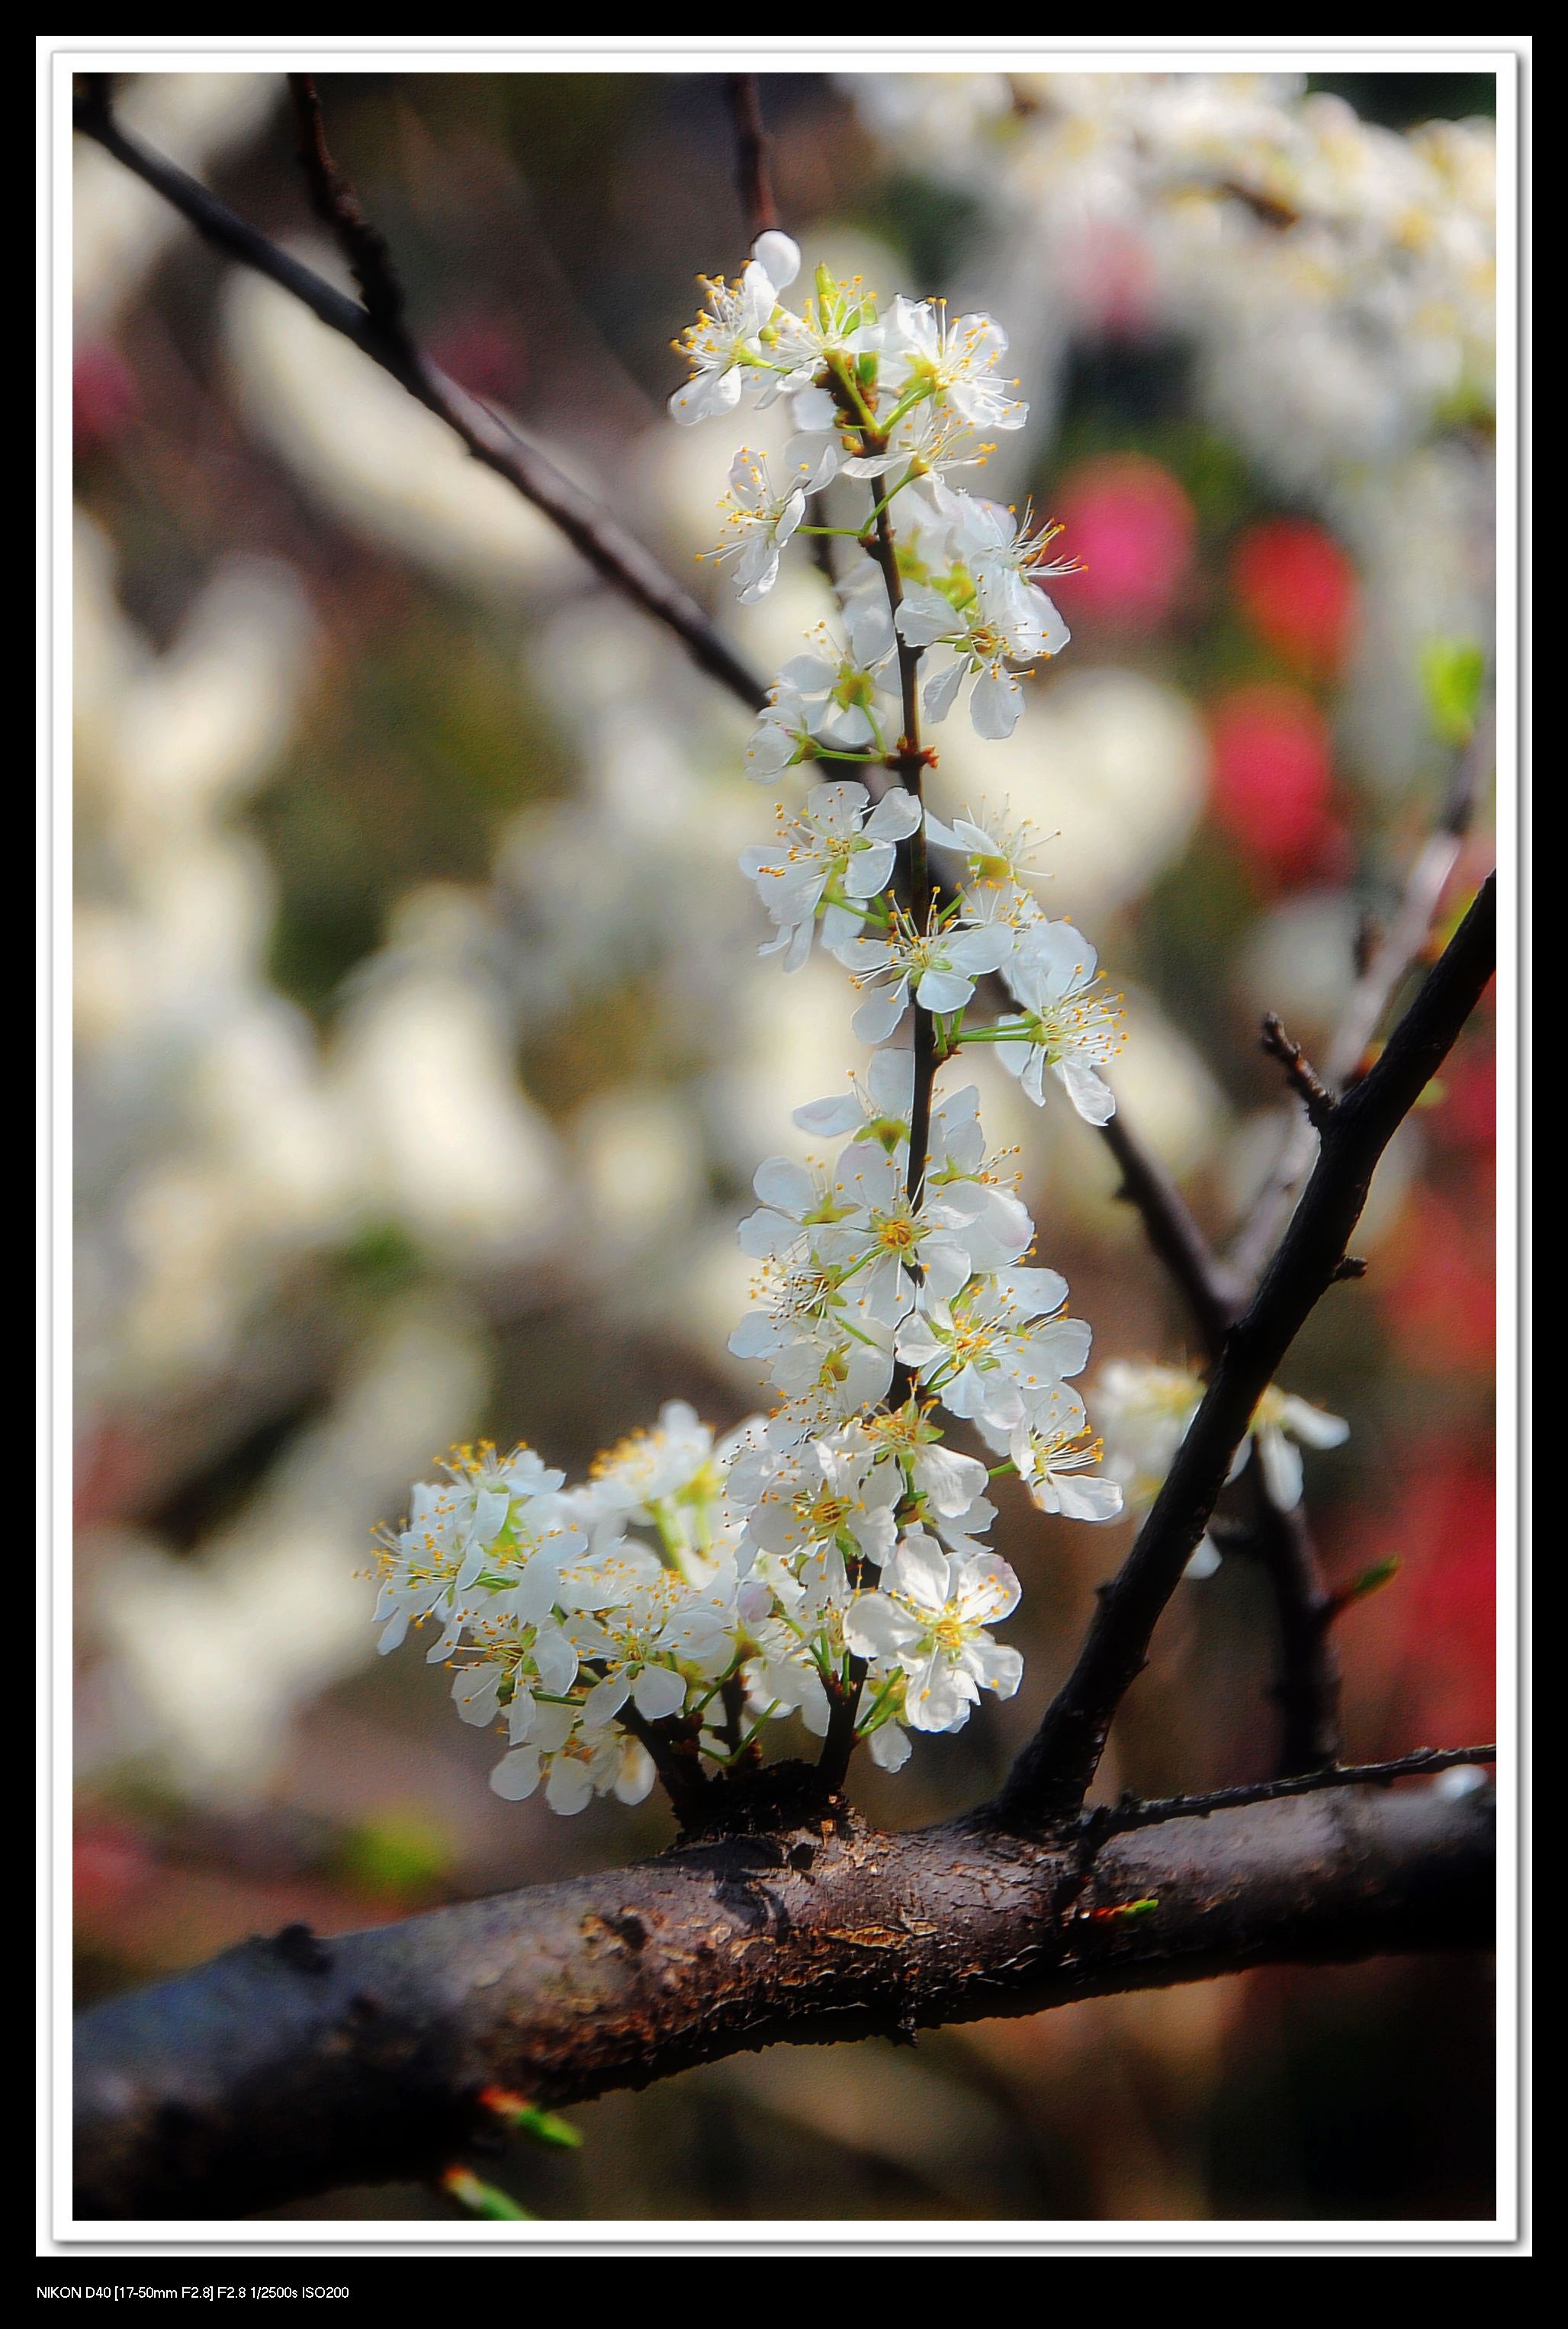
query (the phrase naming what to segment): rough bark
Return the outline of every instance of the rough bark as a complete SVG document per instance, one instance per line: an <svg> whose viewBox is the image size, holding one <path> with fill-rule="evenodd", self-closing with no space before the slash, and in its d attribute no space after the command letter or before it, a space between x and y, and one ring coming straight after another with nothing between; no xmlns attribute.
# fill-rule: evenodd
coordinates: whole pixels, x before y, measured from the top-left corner
<svg viewBox="0 0 1568 2329"><path fill-rule="evenodd" d="M1486 1946L1493 1928L1494 1837L1490 1792L1457 1799L1423 1786L1328 1793L1165 1822L1100 1843L1014 1834L985 1814L911 1835L881 1834L848 1815L773 1816L756 1832L688 1844L640 1866L450 1908L376 1930L320 1939L301 1927L241 1945L187 1975L100 2005L79 2023L77 2214L88 2218L229 2217L344 2185L427 2175L455 2157L487 2124L483 2089L498 2084L547 2105L570 2104L746 2049L914 2032L947 2022L1035 2012L1107 1992L1183 1983L1269 1962L1329 1963L1386 1953Z"/></svg>

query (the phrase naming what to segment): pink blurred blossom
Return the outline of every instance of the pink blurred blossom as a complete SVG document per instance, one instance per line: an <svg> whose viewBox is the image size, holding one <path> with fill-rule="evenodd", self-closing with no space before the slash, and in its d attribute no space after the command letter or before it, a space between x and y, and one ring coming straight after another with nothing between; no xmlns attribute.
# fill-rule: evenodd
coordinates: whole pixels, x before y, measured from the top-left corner
<svg viewBox="0 0 1568 2329"><path fill-rule="evenodd" d="M1055 585L1067 618L1097 618L1130 627L1153 627L1166 620L1188 572L1197 527L1191 502L1176 476L1144 456L1126 454L1092 460L1069 475L1055 514L1064 525L1064 543L1082 562L1083 570Z"/></svg>
<svg viewBox="0 0 1568 2329"><path fill-rule="evenodd" d="M1288 684L1265 683L1235 687L1220 697L1211 710L1213 806L1216 819L1241 844L1260 872L1277 880L1332 877L1340 868L1345 835L1331 812L1333 778L1331 741L1327 722L1319 706L1302 690Z"/></svg>
<svg viewBox="0 0 1568 2329"><path fill-rule="evenodd" d="M75 351L72 378L73 396L72 426L74 451L79 457L111 441L140 411L140 396L135 375L120 353L107 341L88 341Z"/></svg>

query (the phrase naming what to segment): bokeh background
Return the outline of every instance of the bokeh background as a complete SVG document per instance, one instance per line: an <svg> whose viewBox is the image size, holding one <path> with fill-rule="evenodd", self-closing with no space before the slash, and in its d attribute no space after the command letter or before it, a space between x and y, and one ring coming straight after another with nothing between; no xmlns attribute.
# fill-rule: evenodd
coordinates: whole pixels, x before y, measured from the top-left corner
<svg viewBox="0 0 1568 2329"><path fill-rule="evenodd" d="M337 1929L653 1850L670 1833L659 1802L564 1819L488 1792L492 1742L453 1720L443 1671L372 1654L369 1539L455 1438L524 1438L573 1469L679 1394L726 1426L755 1406L758 1386L724 1348L748 1278L732 1236L760 1158L799 1145L788 1116L859 1061L835 967L781 979L734 860L772 814L738 772L746 717L383 377L271 288L232 272L96 147L82 146L76 189L79 1981L88 2001L296 1918ZM1480 810L1440 925L1490 863L1488 717L1469 709L1493 642L1493 137L1489 77L1124 75L765 78L781 211L813 260L1000 316L1032 409L983 484L1060 518L1086 570L1057 588L1075 636L1006 747L942 731L939 805L1009 801L1048 833L1047 905L1084 923L1130 1001L1122 1098L1218 1239L1231 1232L1289 1121L1255 1034L1264 1007L1319 1048L1467 749L1482 758ZM1251 1975L921 2039L743 2058L577 2112L581 2150L510 2154L486 2172L549 2218L1483 2217L1491 2213L1492 2000L1482 1964L1437 1961ZM717 501L741 424L679 431L662 415L698 269L735 272L746 253L723 83L696 73L325 76L331 142L399 258L416 329L442 366L517 420L706 596ZM1314 1318L1285 1380L1354 1422L1347 1447L1307 1460L1311 1521L1336 1584L1396 1553L1398 1575L1339 1626L1357 1755L1492 1735L1493 1060L1484 1014L1388 1156L1358 1241L1370 1274ZM1104 1784L1163 1792L1262 1776L1271 1768L1270 1615L1253 1569L1236 1557L1183 1588L1116 1731ZM1058 1100L1039 1117L981 1058L985 1105L1104 1358L1188 1356L1185 1328L1096 1142ZM891 1778L857 1766L859 1799L893 1825L936 1818L991 1789L1067 1660L1127 1534L1045 1520L1004 1484L998 1544L1024 1578L1025 1688ZM118 90L124 118L325 271L279 77L148 74ZM827 603L803 555L758 609L715 608L743 654L774 670ZM343 2193L298 2215L444 2217L430 2192Z"/></svg>

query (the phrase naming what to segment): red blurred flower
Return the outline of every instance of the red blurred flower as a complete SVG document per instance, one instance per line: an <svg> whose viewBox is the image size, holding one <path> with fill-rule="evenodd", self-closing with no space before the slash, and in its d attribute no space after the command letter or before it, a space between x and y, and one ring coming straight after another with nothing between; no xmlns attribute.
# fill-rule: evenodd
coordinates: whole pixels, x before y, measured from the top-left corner
<svg viewBox="0 0 1568 2329"><path fill-rule="evenodd" d="M1491 1152L1496 1145L1497 1101L1497 1066L1491 1042L1472 1038L1451 1055L1441 1070L1442 1098L1425 1118L1431 1130L1445 1146Z"/></svg>
<svg viewBox="0 0 1568 2329"><path fill-rule="evenodd" d="M1255 630L1282 655L1314 674L1330 674L1340 665L1351 638L1358 596L1355 570L1340 545L1320 527L1308 521L1279 519L1251 528L1237 542L1232 559L1232 582L1242 610Z"/></svg>
<svg viewBox="0 0 1568 2329"><path fill-rule="evenodd" d="M1463 1214L1428 1186L1413 1190L1397 1229L1369 1282L1380 1301L1389 1331L1404 1364L1427 1374L1463 1372L1488 1366L1496 1346L1496 1302L1492 1193L1483 1175L1476 1175Z"/></svg>
<svg viewBox="0 0 1568 2329"><path fill-rule="evenodd" d="M1083 561L1083 570L1055 585L1069 619L1083 616L1098 617L1127 626L1151 627L1165 620L1189 568L1195 535L1193 505L1175 476L1142 455L1122 455L1092 461L1071 473L1056 513L1064 526L1063 549Z"/></svg>
<svg viewBox="0 0 1568 2329"><path fill-rule="evenodd" d="M107 1919L150 1885L158 1874L158 1862L145 1836L131 1825L108 1817L84 1822L73 1838L73 1891L78 1916L89 1920Z"/></svg>
<svg viewBox="0 0 1568 2329"><path fill-rule="evenodd" d="M140 398L135 376L118 351L107 342L91 340L76 350L73 364L73 448L80 457L111 440L140 410Z"/></svg>
<svg viewBox="0 0 1568 2329"><path fill-rule="evenodd" d="M1301 690L1286 683L1239 686L1220 698L1211 711L1213 807L1217 820L1264 869L1282 878L1331 871L1339 828L1331 814L1332 750L1328 723L1317 704Z"/></svg>
<svg viewBox="0 0 1568 2329"><path fill-rule="evenodd" d="M1450 1440L1437 1439L1410 1449L1385 1508L1363 1519L1351 1543L1337 1551L1332 1567L1338 1582L1375 1558L1398 1553L1400 1570L1387 1588L1347 1611L1337 1632L1351 1689L1351 1711L1373 1753L1395 1753L1413 1743L1455 1745L1490 1739L1496 1720L1497 1513L1492 1473L1472 1455L1456 1461Z"/></svg>

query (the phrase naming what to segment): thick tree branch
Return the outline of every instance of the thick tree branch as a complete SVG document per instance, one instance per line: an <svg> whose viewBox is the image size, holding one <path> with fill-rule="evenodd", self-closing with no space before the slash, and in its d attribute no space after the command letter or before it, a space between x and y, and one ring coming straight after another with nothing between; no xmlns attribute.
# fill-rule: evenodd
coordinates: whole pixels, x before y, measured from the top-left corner
<svg viewBox="0 0 1568 2329"><path fill-rule="evenodd" d="M1451 1800L1428 1788L1338 1793L1176 1819L1095 1844L1079 1834L1047 1843L1001 1832L978 1817L905 1837L812 1818L676 1851L649 1864L437 1911L400 1924L321 1941L301 1927L239 1947L190 1975L99 2007L79 2023L77 2214L93 2219L236 2215L344 2185L433 2174L496 2123L480 2096L496 2086L545 2107L568 2104L771 2041L834 2041L1046 2008L1106 1993L1187 1982L1269 1962L1340 1962L1384 1953L1487 1946L1493 1925L1494 1820L1489 1793Z"/></svg>
<svg viewBox="0 0 1568 2329"><path fill-rule="evenodd" d="M728 646L711 621L641 543L494 412L439 372L395 323L372 314L258 232L180 168L123 129L99 92L77 99L74 124L179 210L202 236L229 258L273 281L377 363L457 436L475 459L502 476L545 515L603 577L681 639L696 663L754 712L766 700L762 683Z"/></svg>
<svg viewBox="0 0 1568 2329"><path fill-rule="evenodd" d="M1257 1404L1305 1320L1338 1274L1376 1167L1387 1144L1443 1060L1492 976L1495 945L1495 876L1490 876L1369 1072L1340 1100L1326 1127L1313 1174L1252 1304L1229 1334L1196 1417L1120 1573L1102 1589L1097 1612L1074 1668L1010 1776L1002 1799L1010 1815L1025 1821L1062 1816L1080 1803L1094 1776L1115 1710L1144 1664L1153 1631L1203 1532Z"/></svg>

